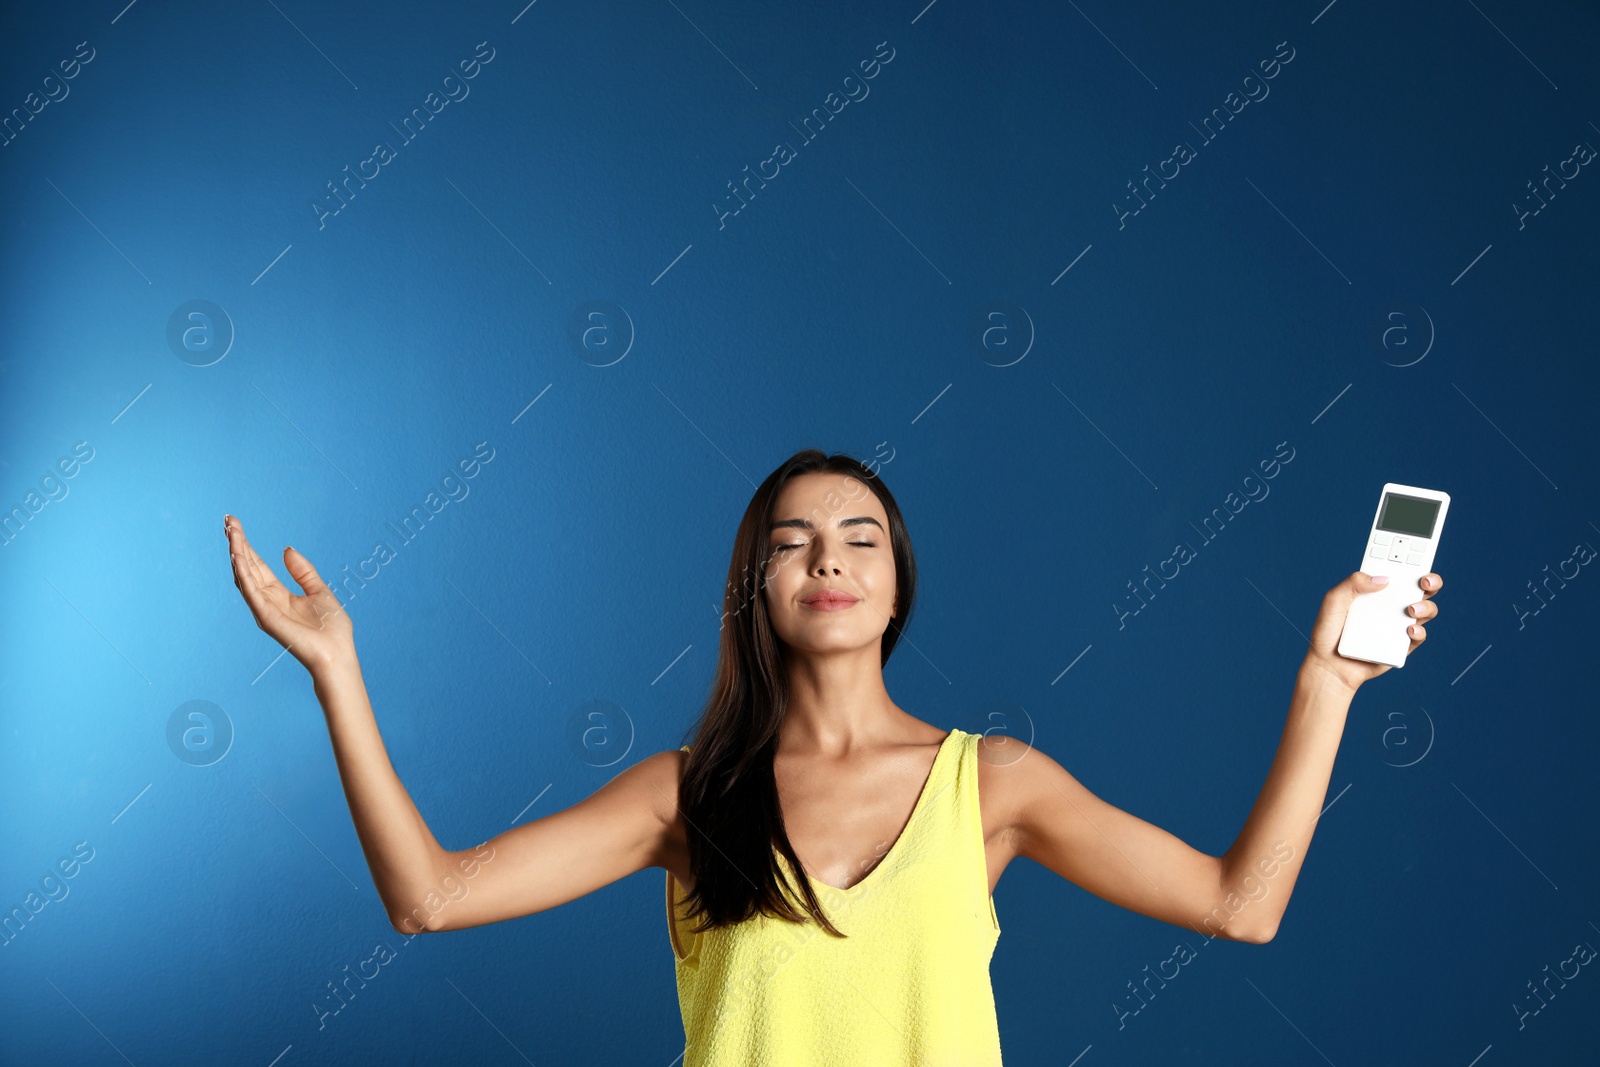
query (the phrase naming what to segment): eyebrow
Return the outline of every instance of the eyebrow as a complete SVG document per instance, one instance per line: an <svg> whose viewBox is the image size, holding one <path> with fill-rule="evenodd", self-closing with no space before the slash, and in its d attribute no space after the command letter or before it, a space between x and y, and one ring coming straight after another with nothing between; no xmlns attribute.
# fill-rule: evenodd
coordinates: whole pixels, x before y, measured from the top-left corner
<svg viewBox="0 0 1600 1067"><path fill-rule="evenodd" d="M801 528L815 533L815 528L808 518L794 518L773 522L769 528L769 533L785 528ZM846 527L869 524L877 526L882 533L883 527L876 519L869 516L860 516L840 520L837 526Z"/></svg>

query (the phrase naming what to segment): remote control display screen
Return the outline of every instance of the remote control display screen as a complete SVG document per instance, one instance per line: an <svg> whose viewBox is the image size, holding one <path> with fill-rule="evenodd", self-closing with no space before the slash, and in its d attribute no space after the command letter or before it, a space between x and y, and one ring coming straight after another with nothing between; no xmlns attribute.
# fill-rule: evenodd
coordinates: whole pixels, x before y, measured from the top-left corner
<svg viewBox="0 0 1600 1067"><path fill-rule="evenodd" d="M1426 539L1431 538L1440 506L1440 501L1390 493L1385 496L1378 523L1378 529Z"/></svg>

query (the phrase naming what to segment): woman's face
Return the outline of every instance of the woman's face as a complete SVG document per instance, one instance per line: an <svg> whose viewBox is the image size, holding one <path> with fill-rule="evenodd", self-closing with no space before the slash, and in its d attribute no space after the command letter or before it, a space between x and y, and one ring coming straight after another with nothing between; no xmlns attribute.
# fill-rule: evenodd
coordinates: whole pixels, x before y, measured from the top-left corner
<svg viewBox="0 0 1600 1067"><path fill-rule="evenodd" d="M878 498L860 479L846 474L812 473L790 479L776 499L768 542L765 593L768 611L780 640L795 649L821 653L878 646L896 607L896 574L887 513ZM831 604L809 599L817 594L830 592L844 596L845 600Z"/></svg>

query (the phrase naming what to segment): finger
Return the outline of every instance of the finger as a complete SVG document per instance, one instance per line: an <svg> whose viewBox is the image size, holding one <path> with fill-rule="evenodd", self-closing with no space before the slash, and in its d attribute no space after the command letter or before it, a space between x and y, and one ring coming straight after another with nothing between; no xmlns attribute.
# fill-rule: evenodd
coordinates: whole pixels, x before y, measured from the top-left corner
<svg viewBox="0 0 1600 1067"><path fill-rule="evenodd" d="M237 524L237 520L227 527L230 552L238 576L251 585L257 584L253 565L254 557L253 550Z"/></svg>
<svg viewBox="0 0 1600 1067"><path fill-rule="evenodd" d="M1439 611L1438 606L1430 601L1423 601L1409 606L1407 611L1420 622L1430 621L1438 615Z"/></svg>
<svg viewBox="0 0 1600 1067"><path fill-rule="evenodd" d="M271 568L263 561L249 542L242 529L235 519L234 532L234 551L239 553L246 566L247 574L255 581L257 588L264 592L270 591L276 586L281 586Z"/></svg>
<svg viewBox="0 0 1600 1067"><path fill-rule="evenodd" d="M1419 585L1423 592L1425 597L1430 597L1434 595L1442 589L1442 578L1436 573L1430 573L1419 580Z"/></svg>
<svg viewBox="0 0 1600 1067"><path fill-rule="evenodd" d="M287 596L287 590L283 589L244 537L242 530L235 525L234 538L234 552L236 568L242 580L241 588L259 624L276 610L281 610L281 605L275 603L274 598L281 589L282 595Z"/></svg>
<svg viewBox="0 0 1600 1067"><path fill-rule="evenodd" d="M290 575L309 597L330 591L309 560L290 545L285 548L285 565Z"/></svg>
<svg viewBox="0 0 1600 1067"><path fill-rule="evenodd" d="M225 530L230 542L230 556L235 576L235 582L246 602L258 627L268 633L267 619L282 616L282 606L274 602L269 590L276 583L268 573L264 584L259 558L249 547L236 520L228 515L225 520Z"/></svg>
<svg viewBox="0 0 1600 1067"><path fill-rule="evenodd" d="M1387 587L1389 579L1383 576L1376 576L1359 571L1353 573L1349 579L1353 585L1353 590L1357 595L1376 591ZM1383 581L1377 581L1378 577L1384 577Z"/></svg>
<svg viewBox="0 0 1600 1067"><path fill-rule="evenodd" d="M236 518L229 516L225 522L225 532L229 543L230 553L236 576L236 584L241 584L242 589L246 583L253 588L255 584L251 564L252 552L248 543Z"/></svg>
<svg viewBox="0 0 1600 1067"><path fill-rule="evenodd" d="M226 516L225 521L225 534L229 542L230 560L236 587L244 594L248 603L255 590L248 571L247 557L243 551L242 536L232 516Z"/></svg>
<svg viewBox="0 0 1600 1067"><path fill-rule="evenodd" d="M233 567L235 585L240 592L258 626L262 627L264 619L268 610L266 602L251 572L251 566L247 558L239 552L230 552L230 561Z"/></svg>
<svg viewBox="0 0 1600 1067"><path fill-rule="evenodd" d="M1426 634L1425 627L1420 624L1412 624L1407 631L1412 640L1412 649L1414 649L1426 640Z"/></svg>
<svg viewBox="0 0 1600 1067"><path fill-rule="evenodd" d="M236 582L258 622L263 618L266 607L266 599L251 554L242 550L242 546L231 554L235 572Z"/></svg>

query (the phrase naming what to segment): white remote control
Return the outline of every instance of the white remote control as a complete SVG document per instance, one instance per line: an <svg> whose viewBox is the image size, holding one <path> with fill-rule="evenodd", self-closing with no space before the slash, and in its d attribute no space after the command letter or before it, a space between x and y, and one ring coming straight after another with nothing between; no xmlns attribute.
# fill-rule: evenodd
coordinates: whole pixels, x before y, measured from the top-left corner
<svg viewBox="0 0 1600 1067"><path fill-rule="evenodd" d="M1386 482L1371 528L1360 570L1372 576L1387 575L1390 582L1380 590L1360 595L1350 606L1337 649L1340 655L1360 661L1403 667L1412 639L1406 630L1418 621L1407 613L1409 606L1424 599L1419 580L1431 571L1450 500L1448 493Z"/></svg>

